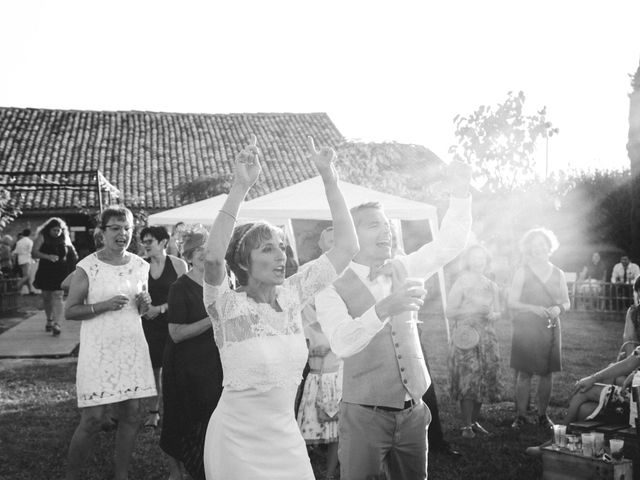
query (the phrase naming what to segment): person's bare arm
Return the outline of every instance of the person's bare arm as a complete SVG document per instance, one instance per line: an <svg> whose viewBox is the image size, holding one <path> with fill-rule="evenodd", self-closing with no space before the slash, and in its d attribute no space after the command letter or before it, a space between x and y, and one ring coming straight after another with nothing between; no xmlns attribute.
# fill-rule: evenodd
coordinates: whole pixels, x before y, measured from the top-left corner
<svg viewBox="0 0 640 480"><path fill-rule="evenodd" d="M261 169L259 161L259 151L257 147L257 138L253 134L251 143L241 151L236 160L234 181L226 200L214 220L206 246L205 275L205 281L211 285L220 285L226 276L225 255L234 227L240 206L249 190L253 185L259 176Z"/></svg>
<svg viewBox="0 0 640 480"><path fill-rule="evenodd" d="M175 343L179 343L191 338L193 338L213 328L209 316L202 319L190 324L180 324L170 323L168 324L169 334Z"/></svg>
<svg viewBox="0 0 640 480"><path fill-rule="evenodd" d="M58 256L53 254L44 253L40 252L40 248L44 242L42 235L37 235L37 236L32 247L31 256L35 259L45 259L52 262L58 262Z"/></svg>
<svg viewBox="0 0 640 480"><path fill-rule="evenodd" d="M105 301L92 304L85 304L88 293L89 282L85 271L81 268L77 268L72 278L68 297L65 304L65 317L69 320L86 320L94 318L104 312L120 310L129 302L128 296L121 294L115 296Z"/></svg>

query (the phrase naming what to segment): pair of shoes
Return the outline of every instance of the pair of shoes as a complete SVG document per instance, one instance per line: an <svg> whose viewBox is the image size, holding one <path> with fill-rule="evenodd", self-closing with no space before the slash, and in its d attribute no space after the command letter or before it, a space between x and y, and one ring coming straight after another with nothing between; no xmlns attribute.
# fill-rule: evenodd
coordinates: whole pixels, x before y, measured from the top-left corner
<svg viewBox="0 0 640 480"><path fill-rule="evenodd" d="M158 425L160 419L160 415L158 410L149 410L149 415L146 420L144 426L147 427L155 429L159 426Z"/></svg>
<svg viewBox="0 0 640 480"><path fill-rule="evenodd" d="M49 320L47 320L45 327L45 332L51 332L53 328L53 321Z"/></svg>
<svg viewBox="0 0 640 480"><path fill-rule="evenodd" d="M57 336L60 335L61 331L61 329L58 323L56 322L54 322L51 327L52 334L53 336Z"/></svg>
<svg viewBox="0 0 640 480"><path fill-rule="evenodd" d="M518 430L529 423L525 416L517 416L514 420L510 427L513 429Z"/></svg>
<svg viewBox="0 0 640 480"><path fill-rule="evenodd" d="M470 425L466 426L465 426L461 428L461 435L464 439L465 438L471 439L476 437L476 434L474 433L473 424Z"/></svg>
<svg viewBox="0 0 640 480"><path fill-rule="evenodd" d="M438 454L447 455L453 457L461 457L462 453L456 450L447 442L443 440L443 442L433 445L429 445L429 451Z"/></svg>
<svg viewBox="0 0 640 480"><path fill-rule="evenodd" d="M550 429L553 428L554 423L551 420L548 416L549 415L543 414L545 415L539 415L538 418L538 423L541 427Z"/></svg>
<svg viewBox="0 0 640 480"><path fill-rule="evenodd" d="M480 433L487 436L491 436L492 434L476 421L472 424L470 426L473 430L474 432L479 433Z"/></svg>

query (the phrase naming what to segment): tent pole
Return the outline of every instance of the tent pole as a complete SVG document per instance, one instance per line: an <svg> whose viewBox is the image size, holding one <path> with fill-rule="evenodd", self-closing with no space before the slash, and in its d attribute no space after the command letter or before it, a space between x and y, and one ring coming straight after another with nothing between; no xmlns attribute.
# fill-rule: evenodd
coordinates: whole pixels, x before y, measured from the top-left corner
<svg viewBox="0 0 640 480"><path fill-rule="evenodd" d="M445 323L447 338L447 342L450 343L450 327L448 318L446 314L447 305L445 281L444 272L443 267L437 270L438 281L443 312L443 316ZM437 223L432 220L434 219L429 219L428 222L430 230L432 234L432 242L439 233Z"/></svg>
<svg viewBox="0 0 640 480"><path fill-rule="evenodd" d="M450 327L448 318L446 314L447 305L446 296L444 271L441 267L437 272L440 291L441 293L441 298L443 311L443 315L445 322L447 337L447 342L450 343Z"/></svg>

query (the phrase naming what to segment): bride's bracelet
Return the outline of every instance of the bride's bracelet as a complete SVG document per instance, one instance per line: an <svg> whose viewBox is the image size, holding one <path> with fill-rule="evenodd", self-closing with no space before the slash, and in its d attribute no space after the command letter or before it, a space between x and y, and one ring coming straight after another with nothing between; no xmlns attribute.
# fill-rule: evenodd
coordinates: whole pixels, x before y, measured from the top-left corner
<svg viewBox="0 0 640 480"><path fill-rule="evenodd" d="M237 220L236 216L235 216L229 212L226 211L222 209L221 209L217 211L220 211L218 212L225 214L230 217L233 218L234 222L238 221Z"/></svg>

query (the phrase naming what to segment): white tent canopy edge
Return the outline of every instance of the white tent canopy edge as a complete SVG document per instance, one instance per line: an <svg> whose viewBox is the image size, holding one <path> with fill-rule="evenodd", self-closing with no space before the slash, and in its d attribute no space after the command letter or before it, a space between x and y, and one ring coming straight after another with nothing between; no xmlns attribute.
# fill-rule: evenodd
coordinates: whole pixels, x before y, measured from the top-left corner
<svg viewBox="0 0 640 480"><path fill-rule="evenodd" d="M331 220L330 210L325 196L323 183L320 175L243 203L239 212L239 222L262 219L278 225L284 225L287 237L294 239L291 219ZM432 205L388 194L340 180L339 185L349 208L363 203L377 201L382 205L387 216L392 220L426 220L434 238L437 236L438 228L437 209ZM199 223L210 226L227 198L226 193L215 197L151 215L148 219L149 225L173 225L181 221L187 224ZM446 313L446 302L444 273L441 269L437 271L443 309ZM449 338L449 321L444 315L448 340ZM291 242L292 249L296 249L295 242Z"/></svg>

